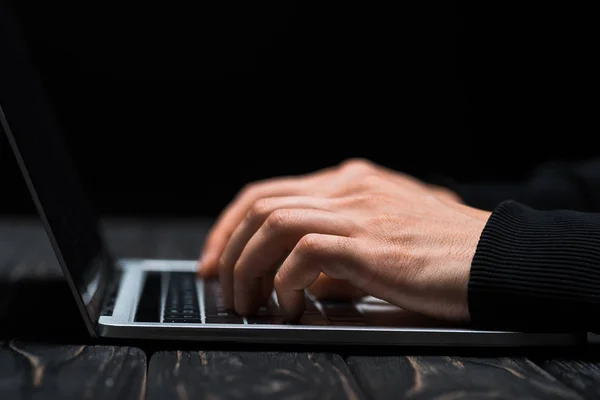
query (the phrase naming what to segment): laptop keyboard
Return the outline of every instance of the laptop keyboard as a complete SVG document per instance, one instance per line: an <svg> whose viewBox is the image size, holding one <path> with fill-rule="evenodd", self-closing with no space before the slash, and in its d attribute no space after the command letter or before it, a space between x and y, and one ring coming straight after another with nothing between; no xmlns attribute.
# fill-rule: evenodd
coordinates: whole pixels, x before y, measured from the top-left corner
<svg viewBox="0 0 600 400"><path fill-rule="evenodd" d="M197 276L191 272L171 272L167 273L148 273L145 286L136 317L136 321L175 323L237 324L282 324L283 320L279 311L275 295L253 316L244 318L229 310L225 307L219 282L215 279L202 281L200 285L196 284ZM346 302L317 301L306 296L306 302L305 313L297 324L306 325L317 325L360 326L365 324L362 314L358 310L352 303ZM157 292L158 281L162 286L166 285L166 297L164 303L164 308L160 311L161 297ZM149 321L149 314L157 315L159 321ZM148 307L143 304L151 304L156 309L149 313Z"/></svg>
<svg viewBox="0 0 600 400"><path fill-rule="evenodd" d="M201 314L194 273L169 273L169 280L163 316L163 322L178 323L201 323Z"/></svg>

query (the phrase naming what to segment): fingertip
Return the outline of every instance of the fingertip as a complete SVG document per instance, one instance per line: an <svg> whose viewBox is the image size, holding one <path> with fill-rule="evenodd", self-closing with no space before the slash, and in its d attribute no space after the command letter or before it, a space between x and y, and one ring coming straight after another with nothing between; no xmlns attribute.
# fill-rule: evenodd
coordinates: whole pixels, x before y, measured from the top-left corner
<svg viewBox="0 0 600 400"><path fill-rule="evenodd" d="M287 312L285 308L281 310L281 312L284 324L285 323L294 323L298 322L301 318L303 314L304 310L298 310L288 311Z"/></svg>
<svg viewBox="0 0 600 400"><path fill-rule="evenodd" d="M250 279L243 281L241 287L234 283L234 304L235 310L238 314L247 317L256 314L261 305L262 295L262 279Z"/></svg>
<svg viewBox="0 0 600 400"><path fill-rule="evenodd" d="M280 312L285 323L292 323L297 322L301 318L303 314L305 309L304 296L303 292L297 292L299 293L294 293L293 297L287 298L284 296L279 296L279 304Z"/></svg>
<svg viewBox="0 0 600 400"><path fill-rule="evenodd" d="M203 259L201 259L197 261L196 266L196 273L201 277L207 277L208 275L208 270L205 263Z"/></svg>
<svg viewBox="0 0 600 400"><path fill-rule="evenodd" d="M204 253L198 261L197 266L200 276L208 277L216 275L217 267L217 261L213 253Z"/></svg>

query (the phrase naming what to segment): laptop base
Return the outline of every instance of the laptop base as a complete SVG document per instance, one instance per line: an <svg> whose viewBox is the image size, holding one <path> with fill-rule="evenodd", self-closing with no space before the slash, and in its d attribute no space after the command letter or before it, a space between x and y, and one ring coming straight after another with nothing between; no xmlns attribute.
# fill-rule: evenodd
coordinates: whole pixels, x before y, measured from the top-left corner
<svg viewBox="0 0 600 400"><path fill-rule="evenodd" d="M201 290L207 282L197 278L195 290L200 311L198 317L188 316L192 322L170 322L165 318L167 305L167 278L160 286L156 298L157 307L163 315L152 322L141 320L140 301L143 295L145 281L150 274L163 274L167 277L172 273L195 273L196 262L192 260L157 260L130 259L118 261L118 265L122 272L112 314L100 316L98 323L98 336L114 338L246 343L301 344L405 346L531 347L577 346L586 343L586 335L573 333L533 333L477 330L450 326L445 323L408 312L374 298L367 298L354 304L364 318L364 322L342 322L335 325L331 322L322 322L312 325L305 324L256 323L249 319L241 318L234 323L209 323L209 313L206 303L211 301Z"/></svg>

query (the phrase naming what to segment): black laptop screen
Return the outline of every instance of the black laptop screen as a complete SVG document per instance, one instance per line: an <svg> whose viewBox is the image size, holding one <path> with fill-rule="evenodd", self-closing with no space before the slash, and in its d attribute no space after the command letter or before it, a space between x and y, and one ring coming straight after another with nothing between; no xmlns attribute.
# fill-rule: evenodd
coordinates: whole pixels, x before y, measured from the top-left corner
<svg viewBox="0 0 600 400"><path fill-rule="evenodd" d="M0 1L0 80L0 122L12 146L39 212L43 219L62 268L73 289L77 291L77 300L85 315L89 328L97 320L102 291L104 287L110 262L99 229L97 220L91 207L83 193L54 117L45 99L40 78L30 60L14 18Z"/></svg>

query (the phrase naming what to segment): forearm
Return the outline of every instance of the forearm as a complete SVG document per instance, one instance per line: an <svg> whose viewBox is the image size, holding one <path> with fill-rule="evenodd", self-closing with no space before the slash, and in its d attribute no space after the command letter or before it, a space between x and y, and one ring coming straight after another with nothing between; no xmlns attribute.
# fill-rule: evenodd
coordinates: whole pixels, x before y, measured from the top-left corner
<svg viewBox="0 0 600 400"><path fill-rule="evenodd" d="M546 329L600 331L600 214L586 213L571 211L539 211L509 200L500 204L493 212L480 238L471 268L468 297L471 320L476 325L489 328L527 330L541 330Z"/></svg>
<svg viewBox="0 0 600 400"><path fill-rule="evenodd" d="M464 203L477 208L488 210L493 210L501 201L512 199L538 209L566 209L590 212L600 212L600 158L583 162L571 163L560 163L544 164L538 168L524 180L516 183L480 183L458 184L445 181L446 185L457 193Z"/></svg>

